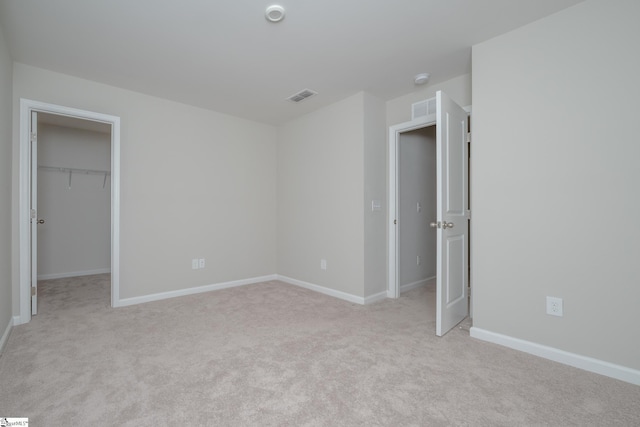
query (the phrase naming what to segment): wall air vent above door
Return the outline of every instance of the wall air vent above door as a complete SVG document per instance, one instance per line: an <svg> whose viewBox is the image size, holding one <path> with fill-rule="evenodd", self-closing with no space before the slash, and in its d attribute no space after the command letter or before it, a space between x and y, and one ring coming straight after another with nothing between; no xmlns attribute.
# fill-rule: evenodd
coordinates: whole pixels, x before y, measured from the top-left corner
<svg viewBox="0 0 640 427"><path fill-rule="evenodd" d="M416 118L428 116L436 113L436 98L434 97L432 98L418 102L412 104L412 120L416 119Z"/></svg>
<svg viewBox="0 0 640 427"><path fill-rule="evenodd" d="M302 101L317 94L318 93L314 91L309 89L305 89L301 91L288 97L287 100L297 103Z"/></svg>

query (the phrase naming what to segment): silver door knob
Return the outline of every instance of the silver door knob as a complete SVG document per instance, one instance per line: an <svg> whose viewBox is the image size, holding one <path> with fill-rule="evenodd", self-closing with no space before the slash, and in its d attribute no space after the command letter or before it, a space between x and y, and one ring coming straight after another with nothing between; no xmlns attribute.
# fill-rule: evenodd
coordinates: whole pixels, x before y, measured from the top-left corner
<svg viewBox="0 0 640 427"><path fill-rule="evenodd" d="M448 224L445 220L442 225L442 227L443 229L452 228L454 227L454 223L450 222Z"/></svg>
<svg viewBox="0 0 640 427"><path fill-rule="evenodd" d="M430 225L431 228L440 228L441 223L439 222L431 222Z"/></svg>
<svg viewBox="0 0 640 427"><path fill-rule="evenodd" d="M39 219L38 221L37 219L37 224L44 224L45 222L45 220L43 219Z"/></svg>

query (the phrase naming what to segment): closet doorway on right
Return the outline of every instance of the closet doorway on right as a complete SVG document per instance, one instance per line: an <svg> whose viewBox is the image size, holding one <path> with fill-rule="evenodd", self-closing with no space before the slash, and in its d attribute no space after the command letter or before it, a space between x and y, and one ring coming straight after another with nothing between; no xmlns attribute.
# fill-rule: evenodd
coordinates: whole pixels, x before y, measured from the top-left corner
<svg viewBox="0 0 640 427"><path fill-rule="evenodd" d="M389 276L388 297L398 298L402 292L421 286L435 286L436 297L436 335L442 336L469 315L469 281L469 146L470 138L468 113L442 92L438 92L435 99L435 113L390 127L389 140L390 147L389 166Z"/></svg>
<svg viewBox="0 0 640 427"><path fill-rule="evenodd" d="M398 247L397 268L398 284L401 293L427 284L435 288L437 253L437 240L436 229L428 225L437 217L436 184L436 126L432 125L400 134L398 147L397 216Z"/></svg>

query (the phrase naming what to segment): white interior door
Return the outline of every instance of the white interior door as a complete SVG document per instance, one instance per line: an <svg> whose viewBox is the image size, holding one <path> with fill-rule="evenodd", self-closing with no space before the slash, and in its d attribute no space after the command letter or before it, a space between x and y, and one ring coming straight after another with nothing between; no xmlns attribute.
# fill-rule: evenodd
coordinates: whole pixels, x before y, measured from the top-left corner
<svg viewBox="0 0 640 427"><path fill-rule="evenodd" d="M31 158L30 167L30 225L31 237L30 252L31 274L31 311L32 315L37 315L37 230L39 220L37 216L37 172L38 168L37 159L37 143L38 113L32 110L30 125L30 154Z"/></svg>
<svg viewBox="0 0 640 427"><path fill-rule="evenodd" d="M468 150L467 139L468 119L467 112L439 90L436 95L436 147L438 184L437 191L437 222L433 224L437 229L437 294L436 335L442 336L461 321L468 315L467 289L468 285L468 220L469 216L468 205Z"/></svg>

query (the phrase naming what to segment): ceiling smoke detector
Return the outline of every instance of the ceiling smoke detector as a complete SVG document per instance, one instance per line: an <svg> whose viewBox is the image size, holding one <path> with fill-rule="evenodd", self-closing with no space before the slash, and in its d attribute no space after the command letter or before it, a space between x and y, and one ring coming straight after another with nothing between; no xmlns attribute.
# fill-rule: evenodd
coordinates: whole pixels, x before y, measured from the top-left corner
<svg viewBox="0 0 640 427"><path fill-rule="evenodd" d="M416 85L420 85L425 84L428 80L430 76L429 73L419 73L421 74L417 74L414 78L414 82Z"/></svg>
<svg viewBox="0 0 640 427"><path fill-rule="evenodd" d="M267 8L265 14L267 20L271 22L278 22L284 19L285 15L285 11L283 7L279 5L272 5L268 7Z"/></svg>

